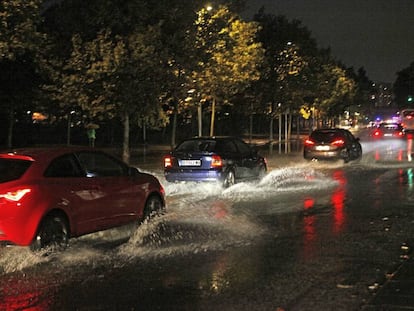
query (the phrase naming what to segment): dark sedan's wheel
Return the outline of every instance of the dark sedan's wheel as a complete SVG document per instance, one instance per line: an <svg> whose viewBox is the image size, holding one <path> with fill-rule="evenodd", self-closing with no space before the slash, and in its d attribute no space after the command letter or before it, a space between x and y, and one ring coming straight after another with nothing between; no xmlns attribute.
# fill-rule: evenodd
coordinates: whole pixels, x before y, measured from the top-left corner
<svg viewBox="0 0 414 311"><path fill-rule="evenodd" d="M341 156L344 162L344 163L348 163L350 160L350 154L348 150L346 149L345 149L341 151Z"/></svg>
<svg viewBox="0 0 414 311"><path fill-rule="evenodd" d="M64 218L58 215L50 215L45 217L42 221L40 225L37 233L30 247L32 251L37 251L45 249L52 252L57 251L61 251L67 248L69 237L69 230L67 222Z"/></svg>
<svg viewBox="0 0 414 311"><path fill-rule="evenodd" d="M147 200L147 201L144 208L144 220L148 219L161 215L164 211L165 209L163 201L158 195L151 195Z"/></svg>
<svg viewBox="0 0 414 311"><path fill-rule="evenodd" d="M362 152L363 154L362 149L362 148L363 147L359 146L358 145L356 158L358 159L362 158Z"/></svg>
<svg viewBox="0 0 414 311"><path fill-rule="evenodd" d="M267 169L265 165L262 165L259 169L258 177L260 181L262 179L266 176L267 170Z"/></svg>
<svg viewBox="0 0 414 311"><path fill-rule="evenodd" d="M226 188L230 187L235 184L235 175L233 170L229 170L225 176L225 177L223 181L223 187Z"/></svg>

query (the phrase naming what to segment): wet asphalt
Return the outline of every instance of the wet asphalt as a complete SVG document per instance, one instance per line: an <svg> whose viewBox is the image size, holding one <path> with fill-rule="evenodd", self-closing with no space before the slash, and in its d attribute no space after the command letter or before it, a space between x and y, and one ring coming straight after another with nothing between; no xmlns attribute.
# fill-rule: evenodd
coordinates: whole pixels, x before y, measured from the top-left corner
<svg viewBox="0 0 414 311"><path fill-rule="evenodd" d="M379 277L377 281L368 288L372 291L372 298L365 304L361 308L362 311L389 311L410 310L414 310L414 236L413 239L409 244L405 243L401 245L400 253L399 257L388 270L385 274ZM293 153L288 154L292 157L297 157L300 152L300 147L295 146ZM282 308L278 308L278 311L287 311ZM283 153L283 148L279 153ZM278 153L278 149L274 152Z"/></svg>
<svg viewBox="0 0 414 311"><path fill-rule="evenodd" d="M384 275L383 283L374 284L372 290L375 292L371 300L361 309L364 311L391 310L389 311L408 310L414 310L414 260L412 257L411 247L407 245L402 245L401 247L400 264L392 268Z"/></svg>
<svg viewBox="0 0 414 311"><path fill-rule="evenodd" d="M413 239L409 244L404 243L401 247L399 257L392 264L384 275L381 275L375 283L370 285L369 288L372 293L372 298L363 305L360 310L365 311L383 311L414 310L414 236ZM298 152L290 153L286 159L298 157ZM277 311L287 311L280 307Z"/></svg>

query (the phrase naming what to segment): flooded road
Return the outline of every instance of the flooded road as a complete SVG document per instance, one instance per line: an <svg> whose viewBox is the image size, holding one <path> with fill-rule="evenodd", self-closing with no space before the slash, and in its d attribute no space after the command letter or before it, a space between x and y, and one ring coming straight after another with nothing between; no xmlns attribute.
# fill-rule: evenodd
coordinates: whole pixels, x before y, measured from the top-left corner
<svg viewBox="0 0 414 311"><path fill-rule="evenodd" d="M408 141L362 142L365 156L359 161L345 164L341 162L307 162L298 154L282 155L276 154L269 158L269 172L261 182L239 183L226 190L215 184L167 184L162 176L160 162L145 162L141 168L158 176L166 189L168 210L166 214L138 227L130 226L98 233L72 240L68 251L48 256L35 255L25 248L11 247L0 248L0 310L270 310L357 310L369 301L389 270L399 262L401 243L412 243L414 230L414 166L407 151Z"/></svg>

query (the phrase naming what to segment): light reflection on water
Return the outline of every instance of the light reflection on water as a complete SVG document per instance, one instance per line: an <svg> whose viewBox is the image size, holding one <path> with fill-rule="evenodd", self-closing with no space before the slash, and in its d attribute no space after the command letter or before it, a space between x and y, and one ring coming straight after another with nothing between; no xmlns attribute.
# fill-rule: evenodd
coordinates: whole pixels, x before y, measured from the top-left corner
<svg viewBox="0 0 414 311"><path fill-rule="evenodd" d="M304 199L303 206L306 213L303 222L304 233L303 238L303 246L301 258L306 261L318 256L317 251L319 250L318 243L317 215L311 212L314 207L318 204L322 197L309 195ZM332 179L337 182L335 188L330 195L330 200L332 208L332 212L331 231L333 235L338 235L343 231L346 223L346 212L344 212L346 196L346 187L347 181L343 169L335 169L332 173ZM321 199L325 201L325 198Z"/></svg>

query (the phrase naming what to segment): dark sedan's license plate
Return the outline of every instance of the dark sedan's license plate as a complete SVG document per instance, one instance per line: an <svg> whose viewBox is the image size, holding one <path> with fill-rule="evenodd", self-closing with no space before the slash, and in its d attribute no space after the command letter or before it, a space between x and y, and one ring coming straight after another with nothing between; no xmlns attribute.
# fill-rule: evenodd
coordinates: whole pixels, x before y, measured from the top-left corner
<svg viewBox="0 0 414 311"><path fill-rule="evenodd" d="M319 151L326 151L330 150L330 146L328 145L318 145L320 146L316 146L315 149Z"/></svg>
<svg viewBox="0 0 414 311"><path fill-rule="evenodd" d="M201 166L201 160L180 160L179 162L179 166Z"/></svg>

